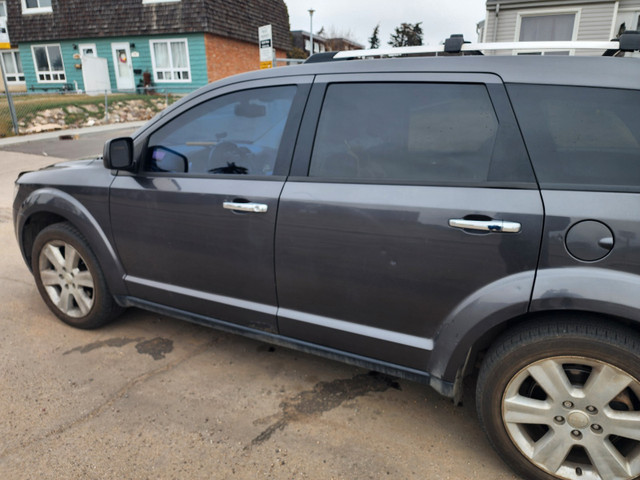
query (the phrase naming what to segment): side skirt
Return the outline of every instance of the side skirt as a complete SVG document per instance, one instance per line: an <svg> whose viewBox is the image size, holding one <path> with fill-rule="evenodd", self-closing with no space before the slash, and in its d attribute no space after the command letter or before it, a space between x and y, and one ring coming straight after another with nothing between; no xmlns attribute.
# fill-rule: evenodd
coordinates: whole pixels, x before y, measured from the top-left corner
<svg viewBox="0 0 640 480"><path fill-rule="evenodd" d="M454 384L432 376L427 372L385 362L375 359L337 350L319 345L267 332L180 310L133 297L125 296L117 296L116 300L118 304L124 307L135 307L156 313L165 315L232 334L237 334L260 341L337 361L431 386L444 397L454 398Z"/></svg>

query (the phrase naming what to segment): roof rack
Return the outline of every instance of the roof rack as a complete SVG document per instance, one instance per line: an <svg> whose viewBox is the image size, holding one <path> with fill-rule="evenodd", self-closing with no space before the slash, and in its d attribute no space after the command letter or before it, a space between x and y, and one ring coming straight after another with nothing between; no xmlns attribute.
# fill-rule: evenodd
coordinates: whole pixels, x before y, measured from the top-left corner
<svg viewBox="0 0 640 480"><path fill-rule="evenodd" d="M453 35L445 41L444 45L432 46L420 46L394 47L374 49L353 50L336 52L326 52L309 57L305 63L312 63L372 57L393 57L409 55L483 55L483 51L526 50L557 50L562 51L579 49L586 50L605 50L604 56L613 56L625 52L640 51L640 31L627 31L617 39L608 42L596 41L565 41L523 42L472 43L464 41L463 35Z"/></svg>

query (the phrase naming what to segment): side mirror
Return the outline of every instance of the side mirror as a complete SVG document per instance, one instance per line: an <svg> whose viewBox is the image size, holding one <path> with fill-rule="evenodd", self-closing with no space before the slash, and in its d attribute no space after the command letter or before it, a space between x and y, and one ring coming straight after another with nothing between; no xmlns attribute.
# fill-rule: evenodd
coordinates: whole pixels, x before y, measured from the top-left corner
<svg viewBox="0 0 640 480"><path fill-rule="evenodd" d="M124 137L120 138L116 138L106 141L103 152L103 161L105 168L112 169L130 169L133 165L133 140L128 137Z"/></svg>

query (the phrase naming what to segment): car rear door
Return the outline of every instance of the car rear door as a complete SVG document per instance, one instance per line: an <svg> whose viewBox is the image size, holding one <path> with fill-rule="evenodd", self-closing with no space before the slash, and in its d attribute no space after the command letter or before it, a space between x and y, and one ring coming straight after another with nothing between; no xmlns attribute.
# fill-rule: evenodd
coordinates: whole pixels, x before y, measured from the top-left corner
<svg viewBox="0 0 640 480"><path fill-rule="evenodd" d="M460 312L474 310L477 321L497 310L509 310L510 316L526 312L533 284L543 221L543 207L531 167L501 80L490 74L381 74L371 75L349 74L317 76L302 125L291 174L281 196L276 235L276 271L279 303L278 326L283 335L402 366L425 370L436 343L440 340L446 351L448 339L441 336L445 324L461 323ZM460 334L471 326L460 324Z"/></svg>
<svg viewBox="0 0 640 480"><path fill-rule="evenodd" d="M222 88L193 100L154 125L144 137L136 139L136 149L141 150L138 171L134 173L120 173L111 186L110 202L113 236L127 274L125 280L131 297L147 306L156 304L196 316L203 316L268 331L276 331L276 297L274 271L273 242L278 201L291 161L293 146L312 77L293 77L247 82Z"/></svg>

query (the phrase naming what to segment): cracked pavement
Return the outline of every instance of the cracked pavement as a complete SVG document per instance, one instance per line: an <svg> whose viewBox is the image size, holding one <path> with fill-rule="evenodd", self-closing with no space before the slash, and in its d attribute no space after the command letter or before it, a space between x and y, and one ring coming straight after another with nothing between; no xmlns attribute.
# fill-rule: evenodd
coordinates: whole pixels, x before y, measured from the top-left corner
<svg viewBox="0 0 640 480"><path fill-rule="evenodd" d="M51 164L54 159L13 152L0 152L0 261L0 479L258 479L376 479L380 478L481 479L516 479L491 450L476 420L472 394L467 391L464 407L457 407L427 387L224 333L139 310L130 310L114 323L94 331L75 330L58 321L46 308L17 249L11 219L12 183L19 171Z"/></svg>

